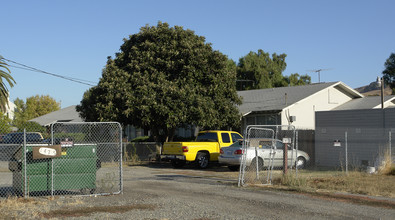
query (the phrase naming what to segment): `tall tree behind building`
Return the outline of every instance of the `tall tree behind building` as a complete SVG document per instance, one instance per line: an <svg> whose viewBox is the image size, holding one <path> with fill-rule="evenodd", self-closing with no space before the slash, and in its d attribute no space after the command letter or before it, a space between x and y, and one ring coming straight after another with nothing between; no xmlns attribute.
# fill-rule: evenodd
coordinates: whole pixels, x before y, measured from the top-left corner
<svg viewBox="0 0 395 220"><path fill-rule="evenodd" d="M49 113L60 109L60 103L48 95L36 95L28 98L26 98L26 102L25 102L21 99L17 98L17 99L13 101L16 106L16 110L14 114L14 117L13 124L18 127L19 125L23 124L29 120Z"/></svg>
<svg viewBox="0 0 395 220"><path fill-rule="evenodd" d="M238 90L242 90L259 89L277 87L289 86L302 85L309 84L311 80L308 75L300 75L296 73L292 74L288 77L289 76L283 76L283 72L287 66L285 59L287 55L283 54L278 55L274 52L270 57L270 54L265 52L260 48L257 53L252 51L245 56L239 59L237 71L237 81L238 79L237 88Z"/></svg>
<svg viewBox="0 0 395 220"><path fill-rule="evenodd" d="M392 90L392 94L395 94L395 53L391 53L391 54L384 64L385 68L385 69L383 72L383 77L386 84L389 85Z"/></svg>

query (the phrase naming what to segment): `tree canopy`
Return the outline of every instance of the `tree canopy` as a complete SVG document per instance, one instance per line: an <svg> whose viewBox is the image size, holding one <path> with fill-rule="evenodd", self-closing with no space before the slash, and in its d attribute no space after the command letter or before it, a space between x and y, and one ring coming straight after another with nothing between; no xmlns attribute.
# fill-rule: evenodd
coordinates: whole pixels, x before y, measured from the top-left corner
<svg viewBox="0 0 395 220"><path fill-rule="evenodd" d="M383 73L383 77L386 84L388 84L393 91L394 94L395 88L395 53L391 53L391 54L384 64L385 68L385 70L381 73Z"/></svg>
<svg viewBox="0 0 395 220"><path fill-rule="evenodd" d="M109 57L98 85L85 92L83 99L77 109L82 117L89 121L97 120L102 121L114 120L124 124L131 124L138 127L150 130L158 142L160 134L171 139L176 127L185 124L192 124L207 129L213 128L218 129L238 126L240 121L240 115L236 105L242 103L236 92L236 69L232 66L232 62L223 54L212 49L211 44L205 42L205 37L197 36L192 30L186 30L179 26L170 27L167 23L158 22L157 26L146 26L141 28L139 33L131 35L129 39L125 39L114 59Z"/></svg>
<svg viewBox="0 0 395 220"><path fill-rule="evenodd" d="M15 81L11 75L11 72L9 68L7 67L8 65L4 60L4 59L0 54L0 110L3 112L5 112L8 105L8 96L9 98L8 88L6 84L6 81L10 87L14 87L13 86L15 83Z"/></svg>
<svg viewBox="0 0 395 220"><path fill-rule="evenodd" d="M288 77L282 75L283 71L285 70L287 65L285 61L287 54L282 54L278 55L274 52L270 57L269 53L265 53L263 50L259 49L257 53L252 51L245 56L239 59L238 68L237 67L238 90L260 89L267 88L288 86L303 85L311 83L311 78L307 75L292 74Z"/></svg>
<svg viewBox="0 0 395 220"><path fill-rule="evenodd" d="M60 103L48 95L37 95L26 98L26 102L18 98L13 101L16 106L16 110L14 114L14 119L13 123L18 127L23 125L29 120L49 113L60 109Z"/></svg>

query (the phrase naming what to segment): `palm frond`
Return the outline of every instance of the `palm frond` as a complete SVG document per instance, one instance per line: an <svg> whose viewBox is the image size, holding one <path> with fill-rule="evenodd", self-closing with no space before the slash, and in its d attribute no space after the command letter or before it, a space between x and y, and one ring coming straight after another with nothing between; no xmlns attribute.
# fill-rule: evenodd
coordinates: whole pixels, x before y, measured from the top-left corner
<svg viewBox="0 0 395 220"><path fill-rule="evenodd" d="M4 83L4 79L10 87L13 87L16 83L14 79L11 75L11 72L9 68L7 63L3 61L3 57L1 55L0 57L0 108L2 112L5 112L8 105L9 90L5 82Z"/></svg>

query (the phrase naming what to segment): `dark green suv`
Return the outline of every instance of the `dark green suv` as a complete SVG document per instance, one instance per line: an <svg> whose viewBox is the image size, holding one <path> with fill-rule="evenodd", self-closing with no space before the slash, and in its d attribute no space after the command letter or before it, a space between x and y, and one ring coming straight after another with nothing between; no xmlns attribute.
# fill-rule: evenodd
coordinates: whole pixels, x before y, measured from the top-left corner
<svg viewBox="0 0 395 220"><path fill-rule="evenodd" d="M14 132L16 133L12 133L6 134L3 138L3 139L2 143L9 144L22 144L24 141L24 133L22 132ZM42 134L38 132L26 132L26 143L40 143L44 141Z"/></svg>

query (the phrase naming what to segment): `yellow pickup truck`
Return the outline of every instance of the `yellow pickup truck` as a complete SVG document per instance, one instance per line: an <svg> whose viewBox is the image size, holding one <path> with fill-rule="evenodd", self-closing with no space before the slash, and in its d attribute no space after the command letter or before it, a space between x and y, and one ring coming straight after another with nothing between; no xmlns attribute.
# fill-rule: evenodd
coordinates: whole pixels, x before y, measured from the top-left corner
<svg viewBox="0 0 395 220"><path fill-rule="evenodd" d="M209 131L203 131L199 132L196 138L195 142L165 142L162 149L161 158L163 160L170 160L174 168L180 168L184 166L188 162L195 162L198 168L203 169L207 168L210 162L214 162L218 161L218 157L220 152L220 147L226 147L230 145L243 137L239 133L232 131L227 131L211 130Z"/></svg>

